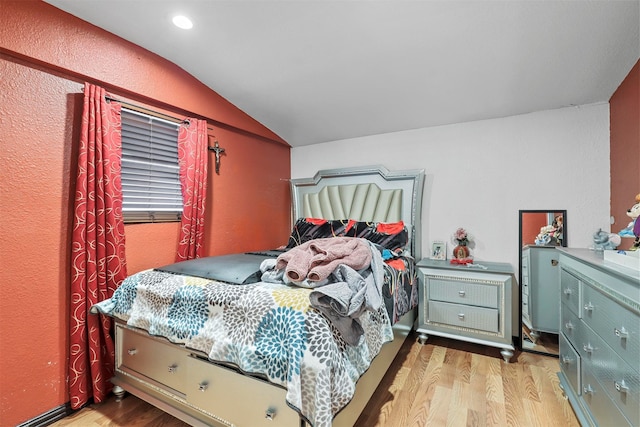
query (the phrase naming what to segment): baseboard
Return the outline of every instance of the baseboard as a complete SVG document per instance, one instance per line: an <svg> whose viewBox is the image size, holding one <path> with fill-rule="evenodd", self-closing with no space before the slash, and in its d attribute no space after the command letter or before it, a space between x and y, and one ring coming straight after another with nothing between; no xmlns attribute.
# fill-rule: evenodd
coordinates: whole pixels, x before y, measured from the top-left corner
<svg viewBox="0 0 640 427"><path fill-rule="evenodd" d="M43 427L47 426L68 416L74 412L71 408L70 402L68 402L63 405L57 407L19 425L16 427Z"/></svg>

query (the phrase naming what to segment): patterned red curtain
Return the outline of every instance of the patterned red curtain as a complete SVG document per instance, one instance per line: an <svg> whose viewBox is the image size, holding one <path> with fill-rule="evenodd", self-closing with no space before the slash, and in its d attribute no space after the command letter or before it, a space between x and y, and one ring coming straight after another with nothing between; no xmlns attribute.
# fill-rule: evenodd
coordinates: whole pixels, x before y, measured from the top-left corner
<svg viewBox="0 0 640 427"><path fill-rule="evenodd" d="M87 83L84 89L84 103L78 160L72 240L72 265L70 334L69 388L72 409L81 408L91 397L96 402L102 402L113 387L110 381L114 371L114 341L111 334L112 322L110 317L88 314L92 305L110 297L126 276L124 224L122 214L121 159L121 130L120 103L105 101L107 94L104 89Z"/></svg>
<svg viewBox="0 0 640 427"><path fill-rule="evenodd" d="M183 200L183 210L179 241L176 261L182 261L201 257L204 249L204 227L207 184L208 148L207 121L190 118L180 127L178 138L178 155L180 170L180 177Z"/></svg>

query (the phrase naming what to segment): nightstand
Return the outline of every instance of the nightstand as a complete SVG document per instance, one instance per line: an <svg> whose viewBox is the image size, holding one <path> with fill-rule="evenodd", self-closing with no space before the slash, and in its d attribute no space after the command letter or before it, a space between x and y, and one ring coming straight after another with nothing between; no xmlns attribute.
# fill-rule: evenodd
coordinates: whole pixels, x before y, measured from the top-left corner
<svg viewBox="0 0 640 427"><path fill-rule="evenodd" d="M509 263L477 262L485 268L472 267L452 264L448 261L423 259L417 264L422 279L419 287L418 339L423 345L430 335L445 337L500 348L505 362L509 362L515 348L512 339L512 303L513 269Z"/></svg>

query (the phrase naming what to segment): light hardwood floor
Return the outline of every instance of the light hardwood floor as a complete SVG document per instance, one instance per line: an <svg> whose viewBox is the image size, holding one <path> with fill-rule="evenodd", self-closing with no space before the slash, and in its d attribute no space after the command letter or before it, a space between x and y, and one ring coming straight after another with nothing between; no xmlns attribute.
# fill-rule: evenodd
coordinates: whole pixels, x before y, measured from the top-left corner
<svg viewBox="0 0 640 427"><path fill-rule="evenodd" d="M572 410L560 389L556 374L559 369L557 358L530 353L516 353L509 364L505 364L497 349L431 336L425 345L418 344L413 333L404 344L398 356L354 427L487 426L580 426ZM117 403L113 397L104 403L89 406L52 425L56 427L68 426L185 427L185 423L130 395Z"/></svg>

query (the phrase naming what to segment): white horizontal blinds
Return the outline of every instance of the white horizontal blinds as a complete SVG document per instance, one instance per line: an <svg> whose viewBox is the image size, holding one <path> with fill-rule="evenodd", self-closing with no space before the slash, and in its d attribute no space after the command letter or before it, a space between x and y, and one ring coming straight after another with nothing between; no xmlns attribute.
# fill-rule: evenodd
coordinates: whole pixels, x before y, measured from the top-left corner
<svg viewBox="0 0 640 427"><path fill-rule="evenodd" d="M154 222L179 220L183 207L179 174L177 141L179 124L122 108L122 166L123 212L125 222Z"/></svg>

